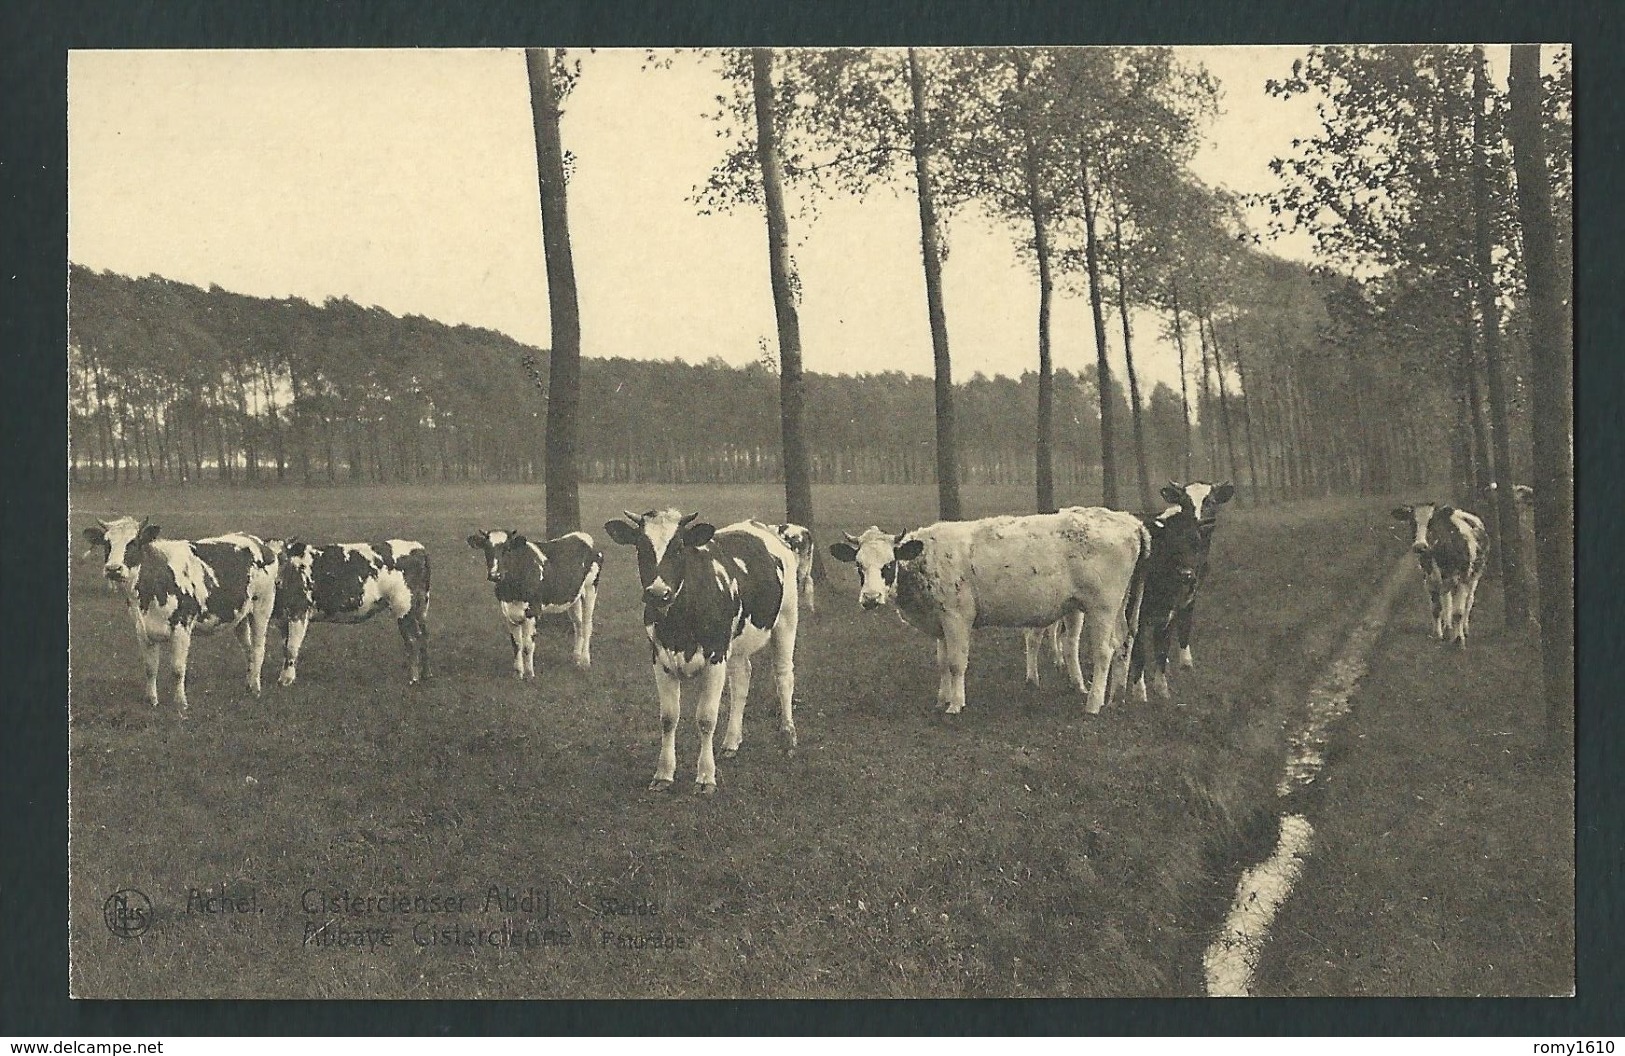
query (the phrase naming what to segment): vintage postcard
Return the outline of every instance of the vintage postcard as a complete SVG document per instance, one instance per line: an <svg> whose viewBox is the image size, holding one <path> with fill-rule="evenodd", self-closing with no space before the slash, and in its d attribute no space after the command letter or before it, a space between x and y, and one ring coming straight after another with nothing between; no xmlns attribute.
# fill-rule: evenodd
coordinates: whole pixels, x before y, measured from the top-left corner
<svg viewBox="0 0 1625 1056"><path fill-rule="evenodd" d="M78 998L815 998L1571 995L1574 991L1571 55L1566 44L1421 46L79 51L69 53L70 990Z"/></svg>

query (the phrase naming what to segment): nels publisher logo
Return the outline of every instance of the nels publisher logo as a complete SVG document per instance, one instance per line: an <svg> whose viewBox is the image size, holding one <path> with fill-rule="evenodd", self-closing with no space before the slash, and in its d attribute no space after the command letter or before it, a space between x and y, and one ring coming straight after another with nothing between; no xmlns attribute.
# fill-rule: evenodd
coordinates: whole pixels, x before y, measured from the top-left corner
<svg viewBox="0 0 1625 1056"><path fill-rule="evenodd" d="M104 903L103 911L104 921L109 931L121 938L133 938L145 932L152 922L153 912L152 904L145 894L135 889L122 889L109 896Z"/></svg>

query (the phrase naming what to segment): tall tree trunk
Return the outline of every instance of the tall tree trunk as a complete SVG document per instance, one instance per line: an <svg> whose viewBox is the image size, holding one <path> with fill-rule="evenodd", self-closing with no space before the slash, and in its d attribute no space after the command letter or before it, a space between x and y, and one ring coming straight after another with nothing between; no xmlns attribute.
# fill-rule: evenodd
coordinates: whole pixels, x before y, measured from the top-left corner
<svg viewBox="0 0 1625 1056"><path fill-rule="evenodd" d="M909 48L908 57L911 98L911 126L929 323L933 348L936 425L936 472L939 496L939 517L944 520L958 520L961 516L953 382L942 286L940 242L930 170L930 147L925 110L924 87L916 49Z"/></svg>
<svg viewBox="0 0 1625 1056"><path fill-rule="evenodd" d="M1051 315L1053 288L1046 210L1042 200L1038 168L1037 145L1028 120L1023 118L1023 171L1025 180L1026 206L1033 228L1034 246L1039 278L1037 432L1035 446L1035 476L1036 510L1041 513L1055 511L1053 453L1053 369L1051 347ZM1018 50L1015 61L1017 91L1025 89L1028 59Z"/></svg>
<svg viewBox="0 0 1625 1056"><path fill-rule="evenodd" d="M1260 493L1253 430L1253 403L1245 371L1243 351L1232 320L1232 344L1240 388L1250 486L1250 501L1257 505Z"/></svg>
<svg viewBox="0 0 1625 1056"><path fill-rule="evenodd" d="M1207 465L1207 475L1215 481L1220 474L1218 453L1219 437L1214 406L1210 346L1211 325L1204 329L1205 317L1205 302L1199 295L1195 316L1197 321L1202 367L1202 387L1199 400L1201 421Z"/></svg>
<svg viewBox="0 0 1625 1056"><path fill-rule="evenodd" d="M1215 324L1204 302L1212 348L1213 366L1218 388L1219 416L1222 427L1229 471L1229 480L1234 481L1239 480L1239 469L1234 443L1234 434L1230 413L1230 404L1223 366L1222 355Z"/></svg>
<svg viewBox="0 0 1625 1056"><path fill-rule="evenodd" d="M1085 261L1090 290L1090 300L1097 357L1097 381L1101 436L1102 505L1114 509L1119 507L1115 446L1114 407L1100 278L1099 251L1096 233L1094 200L1089 172L1087 147L1079 145L1079 188L1084 210L1085 230Z"/></svg>
<svg viewBox="0 0 1625 1056"><path fill-rule="evenodd" d="M1121 213L1113 211L1113 237L1117 268L1117 299L1124 341L1126 374L1129 390L1132 429L1142 510L1151 510L1153 503L1143 424L1142 408L1136 371L1132 354L1131 329L1126 289L1127 285L1127 273L1122 244Z"/></svg>
<svg viewBox="0 0 1625 1056"><path fill-rule="evenodd" d="M1484 51L1481 45L1474 48L1473 184L1475 227L1475 263L1493 442L1497 535L1507 625L1522 626L1528 619L1527 586L1523 571L1522 546L1512 464L1509 419L1500 352L1500 313L1493 264L1493 240L1487 152L1488 132L1485 108L1488 98Z"/></svg>
<svg viewBox="0 0 1625 1056"><path fill-rule="evenodd" d="M770 275L779 343L782 457L787 519L816 531L808 456L803 427L804 387L801 342L792 278L787 217L783 194L783 177L773 113L772 48L753 48L751 54L758 161L761 173L767 228ZM822 578L822 547L815 549L814 574Z"/></svg>
<svg viewBox="0 0 1625 1056"><path fill-rule="evenodd" d="M1573 713L1573 616L1574 574L1571 550L1573 466L1570 380L1572 365L1556 247L1544 129L1542 121L1539 44L1511 46L1509 137L1513 149L1517 197L1529 302L1536 537L1542 665L1548 702L1547 743L1555 750Z"/></svg>
<svg viewBox="0 0 1625 1056"><path fill-rule="evenodd" d="M566 188L557 94L552 78L552 49L525 49L536 150L551 332L545 437L546 462L545 485L547 530L551 537L580 529L578 470L576 462L580 375L580 317L566 207Z"/></svg>
<svg viewBox="0 0 1625 1056"><path fill-rule="evenodd" d="M1177 282L1171 287L1171 304L1179 367L1184 432L1183 451L1183 480L1188 483L1192 476L1192 425L1181 312L1179 304Z"/></svg>

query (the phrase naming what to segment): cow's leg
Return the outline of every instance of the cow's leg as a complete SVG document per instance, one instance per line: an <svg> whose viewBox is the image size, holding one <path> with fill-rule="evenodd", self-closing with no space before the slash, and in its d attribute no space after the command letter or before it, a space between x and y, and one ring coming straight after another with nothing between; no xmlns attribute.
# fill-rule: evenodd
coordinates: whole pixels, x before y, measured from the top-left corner
<svg viewBox="0 0 1625 1056"><path fill-rule="evenodd" d="M1048 628L1025 628L1023 633L1025 668L1025 682L1035 688L1040 686L1038 672L1038 658L1043 640L1048 632Z"/></svg>
<svg viewBox="0 0 1625 1056"><path fill-rule="evenodd" d="M735 655L728 662L726 674L726 689L728 701L728 721L723 743L723 758L734 758L742 743L742 722L752 674L752 665L750 657Z"/></svg>
<svg viewBox="0 0 1625 1056"><path fill-rule="evenodd" d="M944 684L947 691L946 699L941 701L947 714L958 714L965 705L965 680L970 642L970 623L961 618L945 614L942 620L944 669Z"/></svg>
<svg viewBox="0 0 1625 1056"><path fill-rule="evenodd" d="M577 658L577 666L584 671L591 667L591 655L590 648L596 604L597 586L589 580L584 587L580 597L581 619L578 635L579 639L579 648Z"/></svg>
<svg viewBox="0 0 1625 1056"><path fill-rule="evenodd" d="M523 680L525 676L525 654L527 638L527 628L529 621L522 617L518 619L509 618L507 622L509 636L513 654L513 674L516 679Z"/></svg>
<svg viewBox="0 0 1625 1056"><path fill-rule="evenodd" d="M278 681L284 687L292 685L297 678L297 664L305 635L310 621L308 615L281 621L284 649L283 667Z"/></svg>
<svg viewBox="0 0 1625 1056"><path fill-rule="evenodd" d="M523 647L522 652L523 668L521 677L527 680L532 680L536 679L535 664L535 656L537 647L538 631L538 619L532 615L525 618L522 627L522 637Z"/></svg>
<svg viewBox="0 0 1625 1056"><path fill-rule="evenodd" d="M232 630L238 642L243 654L246 668L245 685L250 695L256 697L260 695L259 670L254 661L255 645L252 613L244 617Z"/></svg>
<svg viewBox="0 0 1625 1056"><path fill-rule="evenodd" d="M699 695L696 706L696 719L699 735L699 747L694 790L696 794L708 795L715 792L717 780L714 750L714 735L723 692L728 675L728 663L708 663L699 676Z"/></svg>
<svg viewBox="0 0 1625 1056"><path fill-rule="evenodd" d="M1467 640L1470 608L1473 591L1473 586L1468 580L1459 581L1454 589L1456 622L1454 639L1458 647L1465 648Z"/></svg>
<svg viewBox="0 0 1625 1056"><path fill-rule="evenodd" d="M1053 627L1061 627L1055 639L1057 665L1065 671L1072 687L1080 693L1084 691L1085 683L1081 667L1080 642L1086 617L1081 610L1067 615Z"/></svg>
<svg viewBox="0 0 1625 1056"><path fill-rule="evenodd" d="M940 636L935 639L936 663L939 679L936 701L939 706L945 706L951 694L948 671L948 662L945 639Z"/></svg>
<svg viewBox="0 0 1625 1056"><path fill-rule="evenodd" d="M184 716L187 710L186 682L192 629L183 623L172 628L170 640L170 652L171 668L174 685L174 697L180 714Z"/></svg>
<svg viewBox="0 0 1625 1056"><path fill-rule="evenodd" d="M1454 584L1441 584L1440 592L1441 606L1441 641L1454 641L1456 632L1456 592Z"/></svg>
<svg viewBox="0 0 1625 1056"><path fill-rule="evenodd" d="M147 703L156 708L159 704L157 681L161 664L162 642L143 635L140 639L146 674L146 685L145 696Z"/></svg>
<svg viewBox="0 0 1625 1056"><path fill-rule="evenodd" d="M262 675L271 613L274 601L274 593L268 593L254 601L253 608L243 623L250 624L252 636L251 654L248 659L249 667L246 684L252 695L258 697L262 690Z"/></svg>
<svg viewBox="0 0 1625 1056"><path fill-rule="evenodd" d="M806 599L809 612L816 613L816 593L815 582L810 571L802 577L800 587L802 596Z"/></svg>
<svg viewBox="0 0 1625 1056"><path fill-rule="evenodd" d="M1053 665L1062 671L1066 671L1069 667L1067 645L1062 633L1071 632L1075 629L1064 617L1050 625L1047 629L1047 637L1049 642ZM1074 643L1077 635L1073 634Z"/></svg>
<svg viewBox="0 0 1625 1056"><path fill-rule="evenodd" d="M426 634L426 629L415 612L409 612L396 620L402 639L408 682L415 685L421 680L424 666L422 656Z"/></svg>
<svg viewBox="0 0 1625 1056"><path fill-rule="evenodd" d="M1145 673L1148 655L1151 645L1149 640L1150 636L1142 632L1135 637L1130 644L1130 657L1126 679L1135 700L1140 703L1144 703L1148 700Z"/></svg>
<svg viewBox="0 0 1625 1056"><path fill-rule="evenodd" d="M1116 621L1119 616L1116 604L1106 608L1098 608L1085 614L1085 627L1089 640L1092 669L1087 698L1086 709L1089 714L1098 714L1103 708L1110 679L1111 664L1116 648Z"/></svg>
<svg viewBox="0 0 1625 1056"><path fill-rule="evenodd" d="M1179 648L1179 666L1184 669L1194 669L1194 662L1190 645L1193 632L1194 618L1194 601L1177 607L1174 620L1175 630Z"/></svg>
<svg viewBox="0 0 1625 1056"><path fill-rule="evenodd" d="M654 666L654 676L659 704L662 738L656 771L648 789L652 791L664 791L672 787L675 771L675 738L680 717L681 683L677 676L667 672L657 662Z"/></svg>
<svg viewBox="0 0 1625 1056"><path fill-rule="evenodd" d="M1430 577L1426 582L1427 589L1433 615L1433 636L1437 639L1442 641L1445 636L1444 607L1441 585L1436 579Z"/></svg>
<svg viewBox="0 0 1625 1056"><path fill-rule="evenodd" d="M1470 628L1470 616L1476 600L1476 590L1479 583L1479 576L1473 576L1468 582L1466 590L1466 598L1462 618L1462 631L1464 640Z"/></svg>
<svg viewBox="0 0 1625 1056"><path fill-rule="evenodd" d="M1153 656L1152 661L1153 672L1152 687L1159 697L1164 700L1172 698L1167 676L1173 635L1173 627L1167 623L1153 628L1152 639Z"/></svg>
<svg viewBox="0 0 1625 1056"><path fill-rule="evenodd" d="M792 607L789 611L782 613L774 628L771 641L775 682L779 698L781 747L787 754L793 755L798 745L793 712L793 700L795 687L794 656L797 638L799 614Z"/></svg>

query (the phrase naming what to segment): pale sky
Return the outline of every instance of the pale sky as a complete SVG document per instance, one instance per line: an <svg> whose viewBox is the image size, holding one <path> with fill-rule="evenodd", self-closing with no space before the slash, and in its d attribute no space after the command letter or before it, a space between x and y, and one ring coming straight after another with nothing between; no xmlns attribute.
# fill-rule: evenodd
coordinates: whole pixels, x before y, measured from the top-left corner
<svg viewBox="0 0 1625 1056"><path fill-rule="evenodd" d="M72 52L69 62L69 258L86 266L272 297L297 295L313 302L340 295L394 312L489 327L541 348L550 344L527 79L520 50ZM749 362L775 334L761 213L700 216L688 199L724 149L707 118L724 84L709 62L680 55L670 69L642 71L642 51L581 52L583 75L565 107L561 134L576 160L568 201L586 355ZM800 315L806 369L824 372L931 371L916 205L906 187L820 204L817 222L791 221L803 291ZM1036 366L1036 280L1014 259L1012 233L969 214L952 219L944 289L956 378L982 372L1015 375ZM1285 75L1303 47L1182 48L1220 80L1223 110L1191 167L1205 182L1250 192L1274 186L1266 163L1315 128L1312 102L1266 98L1263 80ZM1057 300L1053 329L1055 366L1078 370L1095 359L1087 302L1076 296ZM1156 343L1154 318L1141 314L1134 328L1145 393L1156 379L1178 385L1174 351ZM1301 240L1274 249L1303 259L1308 245ZM1120 333L1109 324L1120 373Z"/></svg>

